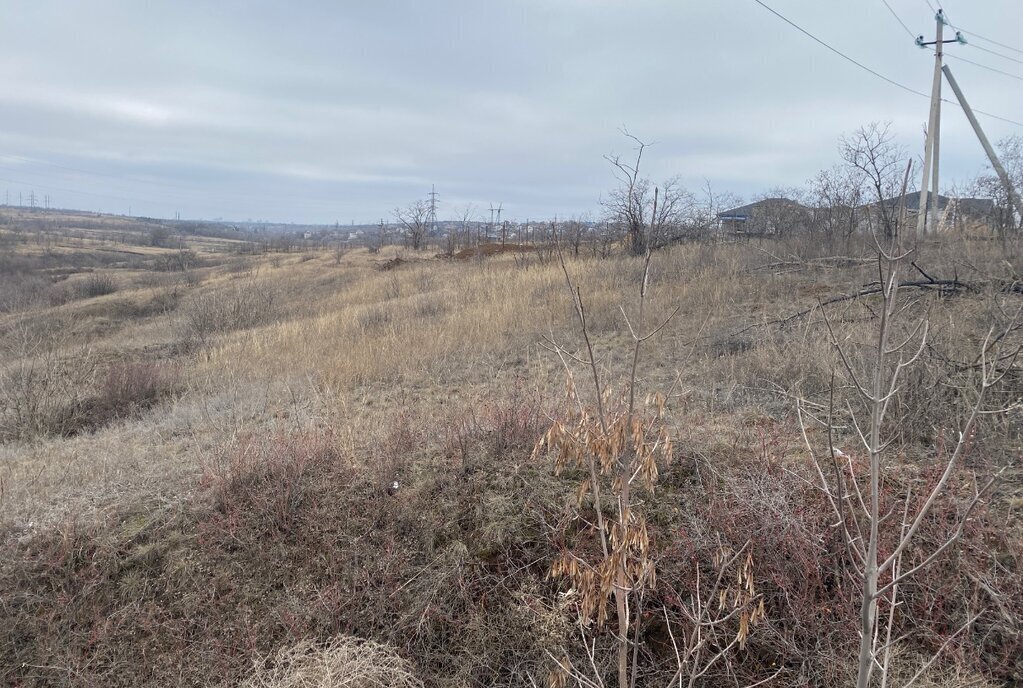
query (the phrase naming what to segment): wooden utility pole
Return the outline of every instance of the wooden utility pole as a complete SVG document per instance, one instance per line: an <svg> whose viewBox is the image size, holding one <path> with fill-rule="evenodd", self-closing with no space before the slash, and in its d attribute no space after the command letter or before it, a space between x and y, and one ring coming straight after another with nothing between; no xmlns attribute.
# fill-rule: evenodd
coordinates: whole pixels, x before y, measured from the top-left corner
<svg viewBox="0 0 1023 688"><path fill-rule="evenodd" d="M1010 214L1015 209L1023 217L1023 204L1008 175L987 138L948 66L944 66L942 70L965 113L972 127L987 155L992 166L1006 190L1010 206Z"/></svg>

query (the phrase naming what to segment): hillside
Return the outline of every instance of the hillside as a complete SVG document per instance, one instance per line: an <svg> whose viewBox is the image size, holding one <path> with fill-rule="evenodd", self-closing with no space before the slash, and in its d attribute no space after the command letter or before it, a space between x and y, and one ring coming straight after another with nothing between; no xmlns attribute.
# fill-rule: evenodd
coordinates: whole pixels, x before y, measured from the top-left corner
<svg viewBox="0 0 1023 688"><path fill-rule="evenodd" d="M651 255L647 280L643 257L557 250L553 245L466 252L456 259L398 248L267 252L248 241L178 234L131 219L12 215L0 227L0 679L3 685L303 685L294 676L362 666L361 685L525 686L614 673L616 628L613 600L603 599L609 619L587 618L586 576L558 572L563 562L600 560L596 512L613 519L613 505L596 500L585 459L573 464L571 441L597 441L594 374L601 384L600 411L614 417L632 391L637 402L621 437L660 437L649 486L634 494L644 534L642 558L652 567L631 629L638 685L756 684L823 686L847 684L855 674L859 600L850 556L821 485L850 470L849 485L866 487L855 385L842 363L866 365L879 328L878 259L865 240L834 247L805 238L683 243ZM881 507L891 515L919 508L967 421L984 364L1002 378L989 391L979 418L938 499L900 561L903 571L927 563L926 575L901 583L891 642L892 676L907 678L923 667L920 686L1009 685L1023 680L1020 488L1020 400L1019 245L951 235L919 244L904 266L898 335L915 336L926 319L928 337L892 399ZM889 553L900 528L897 515L882 524L882 545ZM641 319L654 335L636 353L631 331ZM928 559L968 515L958 545ZM559 446L550 427L590 429ZM974 491L997 473L999 479L969 511ZM587 338L579 326L573 292L582 300Z"/></svg>

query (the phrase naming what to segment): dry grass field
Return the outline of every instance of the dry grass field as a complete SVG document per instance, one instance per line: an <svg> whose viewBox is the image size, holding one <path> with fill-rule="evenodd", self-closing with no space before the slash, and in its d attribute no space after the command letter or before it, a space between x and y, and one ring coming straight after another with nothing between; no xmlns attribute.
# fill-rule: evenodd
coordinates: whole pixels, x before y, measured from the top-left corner
<svg viewBox="0 0 1023 688"><path fill-rule="evenodd" d="M585 348L562 266L550 249L444 258L400 249L250 255L242 242L191 236L147 243L153 229L130 219L7 213L0 231L0 682L11 686L325 685L530 686L558 682L557 659L612 676L614 626L579 628L576 589L549 572L566 549L595 547L575 499L580 470L555 471L553 457L532 450L552 422L569 414L566 361L583 404L593 404L585 367L556 355L551 342L584 359ZM670 685L686 623L683 609L723 551L745 552L763 614L743 640L689 685L842 685L856 674L858 600L808 446L827 442L823 419L834 414L835 442L856 466L863 453L848 413L856 400L819 306L854 364L866 356L877 332L877 297L848 298L878 278L878 264L867 243L836 249L801 238L682 244L652 255L644 318L667 323L644 348L636 370L639 399L661 392L675 455L659 467L658 489L641 497L657 573L635 631L638 685ZM892 405L891 477L882 486L885 503L924 492L938 478L932 457L965 423L984 343L1005 376L988 396L983 414L947 488L906 556L908 568L954 530L975 485L1007 468L969 518L960 542L903 587L892 647L891 682L900 686L940 650L915 686L1013 685L1023 680L1023 624L1020 363L1007 356L1023 339L1011 316L1020 305L1023 252L1019 245L951 236L920 243L905 274L906 323L927 319L930 338ZM625 318L636 319L644 260L622 254L601 260L583 252L564 257L585 309L598 371L612 399L627 386L633 342ZM811 417L804 442L796 405Z"/></svg>

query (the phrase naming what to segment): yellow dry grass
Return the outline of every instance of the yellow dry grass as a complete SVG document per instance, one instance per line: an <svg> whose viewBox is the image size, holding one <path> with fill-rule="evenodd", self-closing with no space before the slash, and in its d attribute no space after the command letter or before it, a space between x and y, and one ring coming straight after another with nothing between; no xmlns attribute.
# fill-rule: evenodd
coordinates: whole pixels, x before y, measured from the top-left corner
<svg viewBox="0 0 1023 688"><path fill-rule="evenodd" d="M348 445L353 460L393 425L402 409L434 419L510 385L515 378L540 395L559 398L564 376L560 361L543 347L551 335L570 348L580 344L565 279L558 261L533 255L502 255L485 260L453 261L389 248L376 255L355 249L338 262L330 251L254 256L217 252L215 242L206 246L211 264L187 275L151 272L137 267L101 268L117 282L116 293L0 316L0 330L58 322L75 324L76 340L102 361L145 358L179 363L183 391L140 420L118 423L71 439L49 438L0 446L4 490L0 515L23 521L97 501L101 493L113 499L118 491L186 490L210 448L242 431L280 423L321 422L337 424ZM652 260L647 322L657 323L678 307L679 311L651 347L640 372L646 390L674 388L677 407L724 415L751 405L759 413L790 414L793 394L821 388L835 362L817 316L797 319L783 329L767 323L813 306L819 298L853 290L873 277L870 262L825 268L804 261L803 267L760 268L817 254L806 244L693 244L657 253ZM567 267L582 296L602 367L618 370L625 363L622 346L629 338L622 310L634 317L642 261L622 255L608 260L568 256ZM256 325L215 332L204 348L189 348L189 314L202 299L215 295L264 294L273 307ZM925 248L922 262L940 274L953 261L981 266L977 273L1005 272L1006 251L991 242L949 242ZM935 303L935 312L952 319L976 309L977 299ZM856 335L858 306L835 305L834 312L850 316L839 331ZM141 307L168 298L167 310ZM107 242L108 250L137 249ZM78 251L97 249L86 240ZM398 253L403 260L384 270Z"/></svg>

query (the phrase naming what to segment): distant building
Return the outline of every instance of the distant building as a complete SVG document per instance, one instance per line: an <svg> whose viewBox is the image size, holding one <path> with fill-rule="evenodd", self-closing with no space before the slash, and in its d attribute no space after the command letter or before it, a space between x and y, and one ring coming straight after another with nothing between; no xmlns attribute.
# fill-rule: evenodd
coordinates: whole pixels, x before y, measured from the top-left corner
<svg viewBox="0 0 1023 688"><path fill-rule="evenodd" d="M943 211L951 205L958 206L961 212L982 215L992 212L995 206L993 199L983 198L953 198L943 195L938 195L938 210ZM905 200L907 210L915 213L919 208L920 192L905 193ZM902 199L902 196L888 199L884 202L890 206L897 207ZM932 197L928 195L928 206L932 203Z"/></svg>
<svg viewBox="0 0 1023 688"><path fill-rule="evenodd" d="M803 229L809 224L811 217L810 209L791 199L778 197L764 199L724 211L717 215L720 231L727 233L753 235L778 235Z"/></svg>
<svg viewBox="0 0 1023 688"><path fill-rule="evenodd" d="M979 223L989 225L993 218L995 210L995 203L993 199L968 197L954 198L939 194L937 198L939 216L936 220L939 231L946 231L952 229L961 229L968 223L974 225ZM901 196L886 199L884 202L887 207L897 210L901 206L904 197L907 214L916 218L919 212L920 192L912 192ZM932 207L933 199L930 195L927 201L928 208Z"/></svg>

